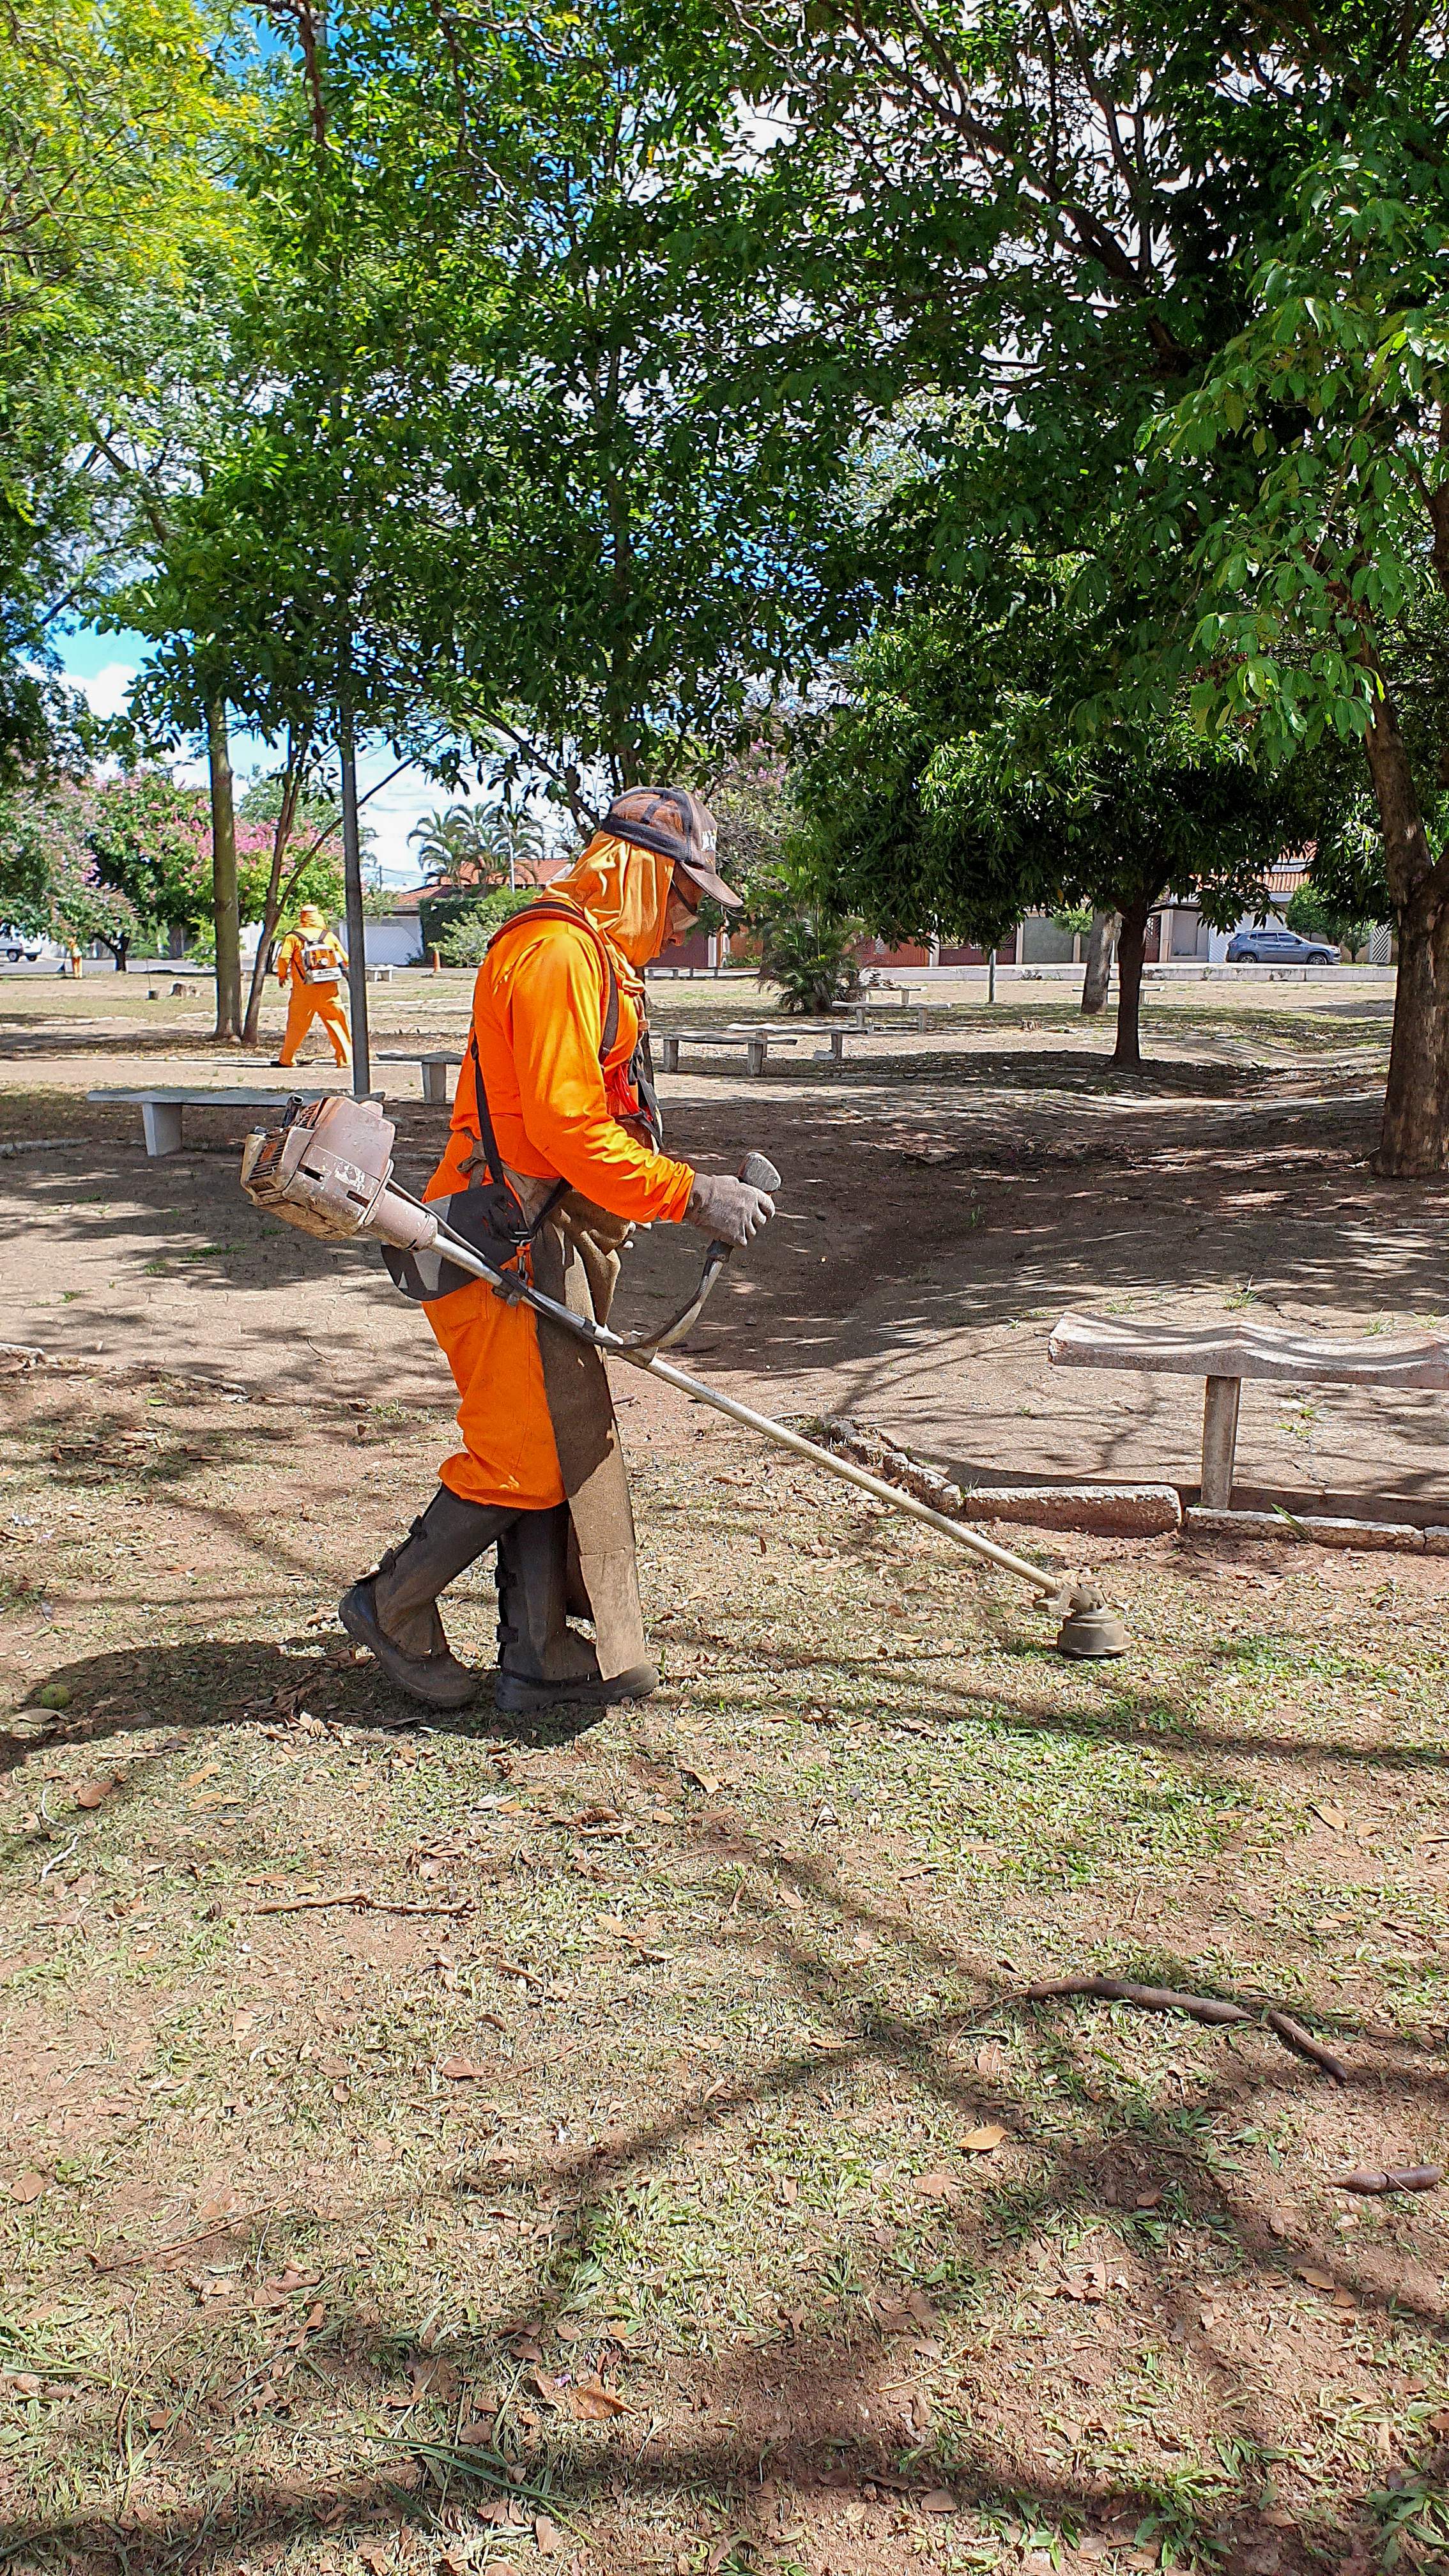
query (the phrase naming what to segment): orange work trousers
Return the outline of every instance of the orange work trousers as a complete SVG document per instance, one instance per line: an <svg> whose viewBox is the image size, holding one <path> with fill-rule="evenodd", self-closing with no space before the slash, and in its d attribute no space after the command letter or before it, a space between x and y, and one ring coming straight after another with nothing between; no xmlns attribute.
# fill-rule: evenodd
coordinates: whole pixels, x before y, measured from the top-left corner
<svg viewBox="0 0 1449 2576"><path fill-rule="evenodd" d="M326 1030L337 1066L348 1066L351 1062L350 1027L346 1005L340 985L309 985L294 977L290 985L287 1020L279 1061L282 1066L292 1066L314 1019L320 1020Z"/></svg>

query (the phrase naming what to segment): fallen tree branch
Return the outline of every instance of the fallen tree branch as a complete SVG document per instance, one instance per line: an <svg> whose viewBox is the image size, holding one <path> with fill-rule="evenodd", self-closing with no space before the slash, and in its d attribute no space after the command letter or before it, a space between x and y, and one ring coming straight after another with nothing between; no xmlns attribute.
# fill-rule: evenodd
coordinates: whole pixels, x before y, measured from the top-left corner
<svg viewBox="0 0 1449 2576"><path fill-rule="evenodd" d="M1349 2082L1349 2072L1345 2064L1318 2041L1290 2016L1279 2009L1269 2008L1264 2017L1267 2025L1287 2047L1318 2066L1340 2083Z"/></svg>
<svg viewBox="0 0 1449 2576"><path fill-rule="evenodd" d="M349 1906L401 1915L458 1917L472 1910L473 1899L466 1899L450 1904L381 1900L361 1888L337 1892L303 1895L284 1900L271 1901L250 1909L254 1915L278 1915L298 1911Z"/></svg>
<svg viewBox="0 0 1449 2576"><path fill-rule="evenodd" d="M526 1966L511 1960L501 1953L488 1952L483 1955L486 1963L494 1967L498 1972L536 1986L543 1985L543 1978Z"/></svg>
<svg viewBox="0 0 1449 2576"><path fill-rule="evenodd" d="M1083 1996L1129 2003L1149 2010L1176 2011L1207 2025L1236 2026L1255 2024L1269 2028L1284 2046L1315 2064L1341 2084L1350 2081L1347 2067L1282 2009L1265 2005L1253 2008L1221 1998L1197 1996L1171 1989L1147 1986L1098 1974L1044 1980L1027 1988L1017 2000L1033 2003L1060 1997Z"/></svg>
<svg viewBox="0 0 1449 2576"><path fill-rule="evenodd" d="M1376 2195L1399 2191L1427 2191L1438 2187L1444 2181L1444 2169L1436 2164L1393 2169L1355 2168L1329 2177L1331 2187L1363 2195Z"/></svg>
<svg viewBox="0 0 1449 2576"><path fill-rule="evenodd" d="M1095 1974L1040 1982L1026 1989L1021 2000L1029 2002L1080 1995L1127 2002L1153 2010L1177 2010L1204 2023L1224 2025L1249 2023L1255 2016L1245 2007L1223 1999L1198 1997L1171 1989L1151 1987Z"/></svg>

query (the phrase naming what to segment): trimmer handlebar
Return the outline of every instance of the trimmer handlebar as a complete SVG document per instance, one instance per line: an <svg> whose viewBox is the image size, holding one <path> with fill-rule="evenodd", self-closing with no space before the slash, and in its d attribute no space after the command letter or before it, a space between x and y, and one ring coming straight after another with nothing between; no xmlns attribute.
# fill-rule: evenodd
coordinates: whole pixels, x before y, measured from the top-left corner
<svg viewBox="0 0 1449 2576"><path fill-rule="evenodd" d="M638 1351L662 1350L676 1344L692 1328L736 1247L721 1237L709 1242L698 1286L691 1300L657 1331L621 1337L623 1348ZM737 1177L745 1184L771 1195L781 1186L781 1174L765 1156L752 1150L744 1158Z"/></svg>

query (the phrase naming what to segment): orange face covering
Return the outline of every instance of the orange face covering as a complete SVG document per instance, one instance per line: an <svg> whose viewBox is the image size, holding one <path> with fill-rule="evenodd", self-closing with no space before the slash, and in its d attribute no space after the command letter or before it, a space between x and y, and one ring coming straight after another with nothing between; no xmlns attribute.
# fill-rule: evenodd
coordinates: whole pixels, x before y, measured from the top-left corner
<svg viewBox="0 0 1449 2576"><path fill-rule="evenodd" d="M626 967L641 968L660 954L665 938L674 864L667 857L608 835L596 834L581 856L567 872L549 882L547 896L566 895L584 910ZM639 976L624 972L620 979L627 990L642 990Z"/></svg>

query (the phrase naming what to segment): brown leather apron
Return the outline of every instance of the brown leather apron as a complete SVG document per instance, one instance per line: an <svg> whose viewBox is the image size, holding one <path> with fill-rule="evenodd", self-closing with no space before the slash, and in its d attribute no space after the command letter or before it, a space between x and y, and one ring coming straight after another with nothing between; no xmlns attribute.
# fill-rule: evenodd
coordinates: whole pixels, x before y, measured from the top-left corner
<svg viewBox="0 0 1449 2576"><path fill-rule="evenodd" d="M545 1390L571 1522L571 1608L593 1619L600 1671L609 1680L648 1659L638 1581L636 1537L626 1471L603 1354L540 1316L535 1316ZM620 1267L618 1247L630 1231L627 1225L571 1190L532 1238L534 1283L547 1295L582 1317L606 1323ZM508 1169L508 1179L530 1220L551 1185Z"/></svg>

